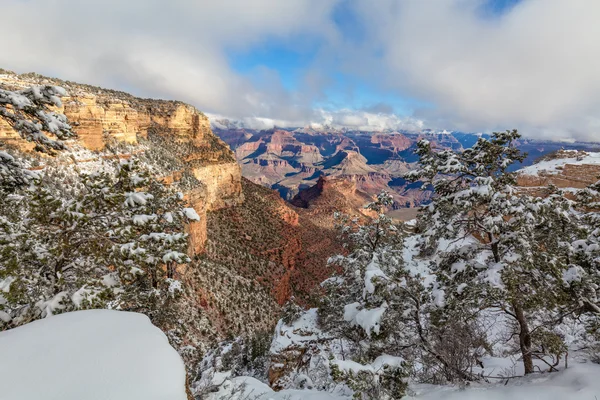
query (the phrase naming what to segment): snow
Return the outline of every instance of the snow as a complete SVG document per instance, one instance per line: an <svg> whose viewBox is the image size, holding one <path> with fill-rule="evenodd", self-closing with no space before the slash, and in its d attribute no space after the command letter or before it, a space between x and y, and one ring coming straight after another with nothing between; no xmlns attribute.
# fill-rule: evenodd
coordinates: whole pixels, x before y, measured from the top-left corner
<svg viewBox="0 0 600 400"><path fill-rule="evenodd" d="M435 305L435 306L440 308L444 307L445 303L445 291L442 289L438 287L438 283L436 281L433 285L431 295L432 293L433 301Z"/></svg>
<svg viewBox="0 0 600 400"><path fill-rule="evenodd" d="M348 322L354 321L359 311L360 303L358 302L353 302L355 303L348 304L344 306L344 320Z"/></svg>
<svg viewBox="0 0 600 400"><path fill-rule="evenodd" d="M151 214L149 215L143 214L139 215L134 215L132 219L133 223L136 225L144 225L148 223L149 222L155 221L159 217L155 214Z"/></svg>
<svg viewBox="0 0 600 400"><path fill-rule="evenodd" d="M171 294L175 294L183 291L183 287L180 281L170 278L169 277L166 281L168 284L168 292Z"/></svg>
<svg viewBox="0 0 600 400"><path fill-rule="evenodd" d="M384 354L384 355L379 356L370 364L365 365L349 360L332 360L332 363L336 365L340 370L347 373L350 372L357 374L362 371L373 373L381 372L386 367L398 368L402 366L404 362L404 359L400 357Z"/></svg>
<svg viewBox="0 0 600 400"><path fill-rule="evenodd" d="M186 254L180 252L174 251L168 251L168 252L164 254L162 258L163 262L167 263L171 261L175 261L177 263L181 264L187 261L188 259Z"/></svg>
<svg viewBox="0 0 600 400"><path fill-rule="evenodd" d="M375 293L375 285L372 280L377 277L387 278L385 274L380 270L376 255L374 255L372 261L367 265L365 273L364 281L365 287L365 291L371 294Z"/></svg>
<svg viewBox="0 0 600 400"><path fill-rule="evenodd" d="M317 308L312 308L303 313L300 317L290 325L286 325L281 319L275 329L275 335L271 344L270 351L271 354L276 354L292 345L302 347L307 344L324 338L325 336L318 327L318 323Z"/></svg>
<svg viewBox="0 0 600 400"><path fill-rule="evenodd" d="M593 164L600 165L600 152L591 152L581 157L564 158L542 161L536 164L520 169L518 172L523 174L537 176L541 173L548 174L558 174L561 168L568 164L575 165L580 165Z"/></svg>
<svg viewBox="0 0 600 400"><path fill-rule="evenodd" d="M574 363L566 370L557 373L535 374L525 378L513 379L508 381L500 380L495 384L478 385L474 383L470 388L462 389L457 387L447 386L419 385L412 387L414 394L405 399L442 400L532 400L536 399L545 400L587 400L599 398L600 394L600 366L592 363Z"/></svg>
<svg viewBox="0 0 600 400"><path fill-rule="evenodd" d="M379 334L381 326L381 320L388 306L386 302L383 302L381 306L373 309L362 309L357 312L358 303L349 304L344 307L344 319L354 325L360 325L370 338L372 332Z"/></svg>
<svg viewBox="0 0 600 400"><path fill-rule="evenodd" d="M186 217L191 220L198 221L200 220L200 216L197 213L194 208L183 208L183 211Z"/></svg>
<svg viewBox="0 0 600 400"><path fill-rule="evenodd" d="M245 400L249 399L264 400L350 400L350 397L312 390L292 390L288 389L277 392L273 391L270 387L254 378L241 376L228 380L220 387L218 392L210 393L205 400Z"/></svg>
<svg viewBox="0 0 600 400"><path fill-rule="evenodd" d="M340 370L346 373L352 372L355 375L362 371L369 372L373 373L375 371L371 365L364 365L354 361L350 360L332 360L332 364L336 365Z"/></svg>
<svg viewBox="0 0 600 400"><path fill-rule="evenodd" d="M0 291L7 293L10 291L10 285L17 279L11 276L8 276L8 277L0 281Z"/></svg>
<svg viewBox="0 0 600 400"><path fill-rule="evenodd" d="M507 380L499 379L492 383L473 383L465 389L459 386L443 385L413 384L409 385L409 395L404 399L411 400L521 400L594 400L600 395L600 366L596 364L573 362L569 368L556 373L534 374L527 377ZM283 390L276 393L265 384L251 377L237 377L225 380L218 392L207 395L207 400L229 399L234 400L250 399L265 400L349 400L353 397L313 390ZM343 371L356 373L360 371L374 372L386 365L394 367L402 364L402 358L384 355L379 357L370 365L363 365L349 360L331 360ZM497 358L488 362L485 368L494 366L498 368L509 367L510 360Z"/></svg>
<svg viewBox="0 0 600 400"><path fill-rule="evenodd" d="M62 291L57 294L51 299L46 301L41 300L36 303L36 307L42 311L42 317L48 317L53 315L59 312L65 308L64 300L68 297L68 292Z"/></svg>
<svg viewBox="0 0 600 400"><path fill-rule="evenodd" d="M488 269L485 271L483 280L489 284L493 287L502 289L504 286L501 273L504 268L504 263L495 263L490 265Z"/></svg>
<svg viewBox="0 0 600 400"><path fill-rule="evenodd" d="M134 399L155 400L186 400L184 365L176 351L171 348L165 335L157 328L152 325L147 317L141 314L107 310L89 310L62 314L30 323L20 327L0 333L0 352L2 359L0 366L0 398L19 400L59 399L64 400L130 400Z"/></svg>
<svg viewBox="0 0 600 400"><path fill-rule="evenodd" d="M8 161L14 161L14 157L13 157L9 154L3 151L0 151L0 159L2 159Z"/></svg>
<svg viewBox="0 0 600 400"><path fill-rule="evenodd" d="M402 366L404 362L404 358L400 357L384 354L377 357L372 364L375 370L379 370L387 366L394 368L398 368Z"/></svg>
<svg viewBox="0 0 600 400"><path fill-rule="evenodd" d="M581 281L583 275L584 277L585 273L585 272L580 266L576 265L572 265L569 269L563 272L562 277L564 283L568 284L572 282L579 281Z"/></svg>
<svg viewBox="0 0 600 400"><path fill-rule="evenodd" d="M153 195L149 193L141 192L129 192L131 193L126 193L126 197L125 204L126 205L133 208L139 205L146 205L147 201L153 199Z"/></svg>

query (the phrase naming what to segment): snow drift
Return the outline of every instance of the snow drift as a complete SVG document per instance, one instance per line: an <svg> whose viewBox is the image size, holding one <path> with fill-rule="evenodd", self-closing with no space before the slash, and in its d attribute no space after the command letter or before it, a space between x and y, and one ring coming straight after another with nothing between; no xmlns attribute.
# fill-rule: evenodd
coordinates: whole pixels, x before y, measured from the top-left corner
<svg viewBox="0 0 600 400"><path fill-rule="evenodd" d="M62 314L38 321L0 333L0 399L23 400L130 400L134 399L155 400L186 400L184 365L178 354L169 344L165 335L142 314L105 310L89 310Z"/></svg>

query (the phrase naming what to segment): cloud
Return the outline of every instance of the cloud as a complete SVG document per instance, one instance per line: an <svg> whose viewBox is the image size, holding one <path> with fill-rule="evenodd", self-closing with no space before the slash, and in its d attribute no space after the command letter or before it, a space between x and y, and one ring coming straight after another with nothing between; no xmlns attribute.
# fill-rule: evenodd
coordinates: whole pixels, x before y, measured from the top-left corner
<svg viewBox="0 0 600 400"><path fill-rule="evenodd" d="M138 95L169 98L187 101L204 110L239 115L274 115L291 118L310 113L309 96L299 102L298 97L282 88L278 75L265 73L260 85L235 72L228 64L227 51L248 49L270 38L286 41L296 36L326 39L335 35L335 27L328 16L338 0L254 0L250 2L239 0L204 1L176 0L167 2L155 0L53 0L3 0L1 8L4 30L11 39L5 41L0 57L0 66L22 72L33 71L78 81L126 90Z"/></svg>
<svg viewBox="0 0 600 400"><path fill-rule="evenodd" d="M274 127L289 128L309 127L322 130L335 129L346 129L369 132L383 132L403 130L408 131L421 131L424 127L423 121L409 117L400 117L394 114L386 113L377 113L357 110L343 109L333 111L321 109L315 109L308 120L287 120L253 117L246 117L241 119L231 118L215 114L207 114L213 126L220 129L235 128L242 128L260 130L273 129Z"/></svg>
<svg viewBox="0 0 600 400"><path fill-rule="evenodd" d="M189 102L205 111L226 115L260 126L302 126L310 123L373 129L397 129L426 127L474 131L485 131L517 128L527 135L542 138L571 138L600 140L600 55L598 51L600 4L597 0L522 0L498 15L485 8L491 0L224 0L214 1L172 0L3 0L1 8L5 38L0 56L0 66L20 72L34 71L77 81L125 90L137 95L177 99ZM304 39L319 42L318 50L296 82L294 91L283 85L278 71L266 64L242 75L229 65L228 52L248 52L273 39L292 49ZM372 106L348 111L348 104L360 104L364 86L372 93L387 93L380 104L370 96ZM413 110L411 115L399 118L388 104L403 104L415 101L402 109ZM341 8L350 19L342 26L334 21ZM352 78L340 82L339 75ZM329 110L315 108L316 103ZM399 98L390 101L391 93Z"/></svg>
<svg viewBox="0 0 600 400"><path fill-rule="evenodd" d="M363 107L363 110L368 112L377 113L391 114L394 112L394 108L391 105L381 102L365 107Z"/></svg>
<svg viewBox="0 0 600 400"><path fill-rule="evenodd" d="M370 40L382 45L380 74L390 87L433 103L433 107L416 111L416 116L427 120L428 124L472 131L519 127L524 133L543 138L572 136L584 139L600 140L600 121L598 112L600 104L600 54L598 50L600 2L593 0L523 0L501 15L491 15L483 11L487 2L480 0L454 0L408 1L382 0L376 3L366 0L354 3L369 28Z"/></svg>

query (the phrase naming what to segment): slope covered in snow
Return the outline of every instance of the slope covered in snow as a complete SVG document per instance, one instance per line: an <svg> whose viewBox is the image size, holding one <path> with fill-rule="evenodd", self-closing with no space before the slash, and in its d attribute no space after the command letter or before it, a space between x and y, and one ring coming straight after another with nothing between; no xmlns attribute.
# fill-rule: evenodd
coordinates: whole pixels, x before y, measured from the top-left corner
<svg viewBox="0 0 600 400"><path fill-rule="evenodd" d="M135 399L154 400L186 400L184 365L178 354L169 344L165 335L142 314L105 310L90 310L67 313L34 322L0 333L0 399L23 400L131 400Z"/></svg>
<svg viewBox="0 0 600 400"><path fill-rule="evenodd" d="M537 176L541 173L550 174L555 174L560 173L561 169L566 165L600 165L600 152L587 152L582 155L578 151L573 151L573 157L560 158L545 160L527 167L520 169L518 172L522 174Z"/></svg>
<svg viewBox="0 0 600 400"><path fill-rule="evenodd" d="M277 392L273 391L269 386L251 377L237 377L226 381L220 388L218 392L213 393L208 396L206 400L245 400L249 399L264 400L350 400L350 397L321 391L311 390L284 390Z"/></svg>
<svg viewBox="0 0 600 400"><path fill-rule="evenodd" d="M412 388L414 395L406 399L439 400L531 400L535 399L546 400L583 400L600 398L600 383L598 379L600 375L600 366L592 363L576 363L566 370L555 373L535 374L526 378L522 378L485 385L475 385L465 389L449 386L424 385Z"/></svg>
<svg viewBox="0 0 600 400"><path fill-rule="evenodd" d="M592 363L574 363L566 370L554 373L534 374L530 377L507 380L501 380L487 384L473 384L466 388L447 385L409 385L409 395L404 398L410 400L535 400L586 400L600 398L600 382L598 378L600 374L600 366ZM294 390L288 389L275 392L267 385L251 377L237 377L226 381L217 391L208 396L208 400L242 400L246 399L265 400L352 400L352 395L342 393L336 390L330 392L313 390Z"/></svg>

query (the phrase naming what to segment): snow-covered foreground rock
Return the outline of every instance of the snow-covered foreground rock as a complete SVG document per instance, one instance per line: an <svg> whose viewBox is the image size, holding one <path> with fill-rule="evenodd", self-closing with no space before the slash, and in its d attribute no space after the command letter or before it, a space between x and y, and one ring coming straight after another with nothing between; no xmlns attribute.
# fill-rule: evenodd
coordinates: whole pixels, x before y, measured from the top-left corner
<svg viewBox="0 0 600 400"><path fill-rule="evenodd" d="M169 344L165 335L142 314L105 310L90 310L67 313L34 322L0 333L0 399L13 400L130 400L136 399L153 400L186 400L184 365L178 354Z"/></svg>

